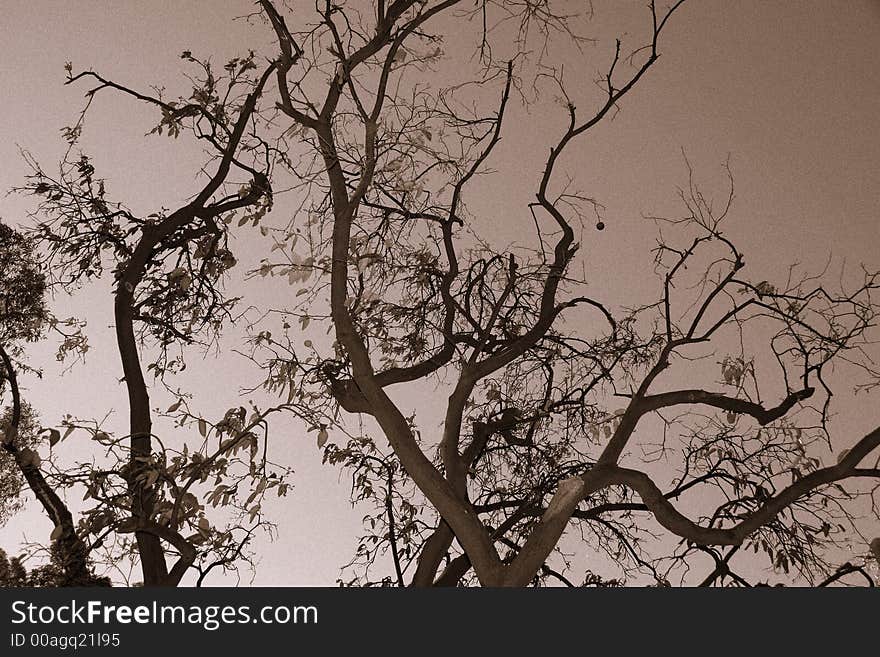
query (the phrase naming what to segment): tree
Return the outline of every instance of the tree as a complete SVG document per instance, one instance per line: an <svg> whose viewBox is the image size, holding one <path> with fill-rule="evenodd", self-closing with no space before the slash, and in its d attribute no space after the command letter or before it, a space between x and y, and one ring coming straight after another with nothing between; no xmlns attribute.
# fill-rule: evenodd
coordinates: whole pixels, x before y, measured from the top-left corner
<svg viewBox="0 0 880 657"><path fill-rule="evenodd" d="M39 198L34 236L49 262L53 284L69 291L108 272L112 278L116 341L129 403L128 431L117 433L97 421L81 420L68 413L62 425L65 433L52 429L55 442L78 430L89 435L100 458L57 468L51 479L60 490L79 487L94 504L83 512L75 534L87 553L111 564L132 552L141 566L144 586L177 585L191 568L198 572L198 585L216 568L230 570L249 560L248 545L255 531L269 526L260 512L260 502L269 491L286 494L288 468L275 466L265 449L266 416L275 411L234 405L220 420L210 421L192 408L192 395L181 391L165 415L174 420L179 436L155 434L147 377L151 371L157 386L185 368L184 347L211 343L229 320L236 300L223 294L223 280L237 263L229 242L230 225L257 224L273 205L269 176L279 153L257 134L263 89L277 67L273 62L260 69L253 51L226 63L221 72L185 51L181 58L195 70L191 96L168 101L161 93L144 94L88 70L77 73L67 64L67 84L91 83L85 108L74 125L64 130L69 147L56 176L48 173L26 153L33 172L23 190ZM161 119L150 134L189 135L208 147L204 178L191 198L172 211L157 201L153 212L143 216L111 198L105 182L86 153L77 152L88 112L97 95L111 90L161 111ZM205 515L206 504L219 509L214 523ZM154 359L144 368L144 354Z"/></svg>
<svg viewBox="0 0 880 657"><path fill-rule="evenodd" d="M57 542L50 550L51 558L50 563L33 568L29 573L23 563L21 558L17 557L9 558L4 550L0 549L0 587L17 587L50 588L76 586L111 586L110 577L100 577L95 575L89 567L79 579L71 579L69 569L65 564L65 557Z"/></svg>
<svg viewBox="0 0 880 657"><path fill-rule="evenodd" d="M44 302L45 281L39 272L31 245L25 237L4 223L0 223L0 355L4 360L3 375L0 379L0 394L12 384L10 377L13 359L21 342L35 339L39 334L47 314ZM20 494L24 482L19 468L9 450L5 449L0 458L0 524L4 522L20 508ZM4 445L12 440L12 428L22 422L20 402L16 408L9 407L0 422L3 429ZM26 430L16 430L17 446L22 449L32 449L35 432L31 422ZM30 418L31 413L25 412L25 419Z"/></svg>
<svg viewBox="0 0 880 657"><path fill-rule="evenodd" d="M140 566L145 585L177 585L193 570L200 585L210 573L247 564L253 533L272 526L261 508L267 494L286 495L288 465L273 462L269 417L289 412L314 435L326 461L348 468L353 500L371 508L351 569L351 583L407 586L654 583L753 584L740 568L749 549L777 570L819 585L874 582L880 542L869 535L876 513L880 428L861 438L835 435L834 404L850 378L859 377L866 392L880 381L874 362L878 274L868 269L832 287L823 272L793 267L786 281L751 281L743 254L727 233L734 183L719 206L702 193L689 169L680 218L655 217L657 294L650 300L613 298L587 274L591 247L606 233L603 207L566 171L572 149L607 123L660 61L661 40L685 3L648 4L642 29L614 42L593 90L555 58L558 41L584 52L590 9L549 2L429 0L318 2L313 9L260 0L250 21L263 24L274 45L268 62L250 50L216 70L209 59L182 52L192 85L173 100L157 88L145 93L95 71L67 67L68 85L88 85L85 110L64 133L69 147L56 174L27 156L33 172L23 190L36 196L35 227L28 237L1 231L2 393L13 398L2 429L12 495L26 483L55 523L48 564L27 574L20 561L0 561L0 576L17 585L93 582L95 570L129 557ZM71 293L97 278L111 282L116 344L130 408L125 429L68 413L59 427L42 430L22 399L17 373L30 372L19 343L43 338L46 327L62 332L62 352L85 353L79 322L52 320L42 300L47 284ZM112 94L152 107L161 117L150 134L193 140L207 152L192 196L184 201L160 196L142 213L116 200L83 147L91 104ZM253 278L284 277L297 290L271 307L248 313L249 356L267 372L261 387L276 397L267 409L235 397L219 419L198 410L197 396L173 385L192 351L219 344L239 316L225 283L239 271L235 237L257 227L270 244ZM547 109L549 96L556 100L544 120L555 132L542 167L505 170L507 191L531 190L519 213L536 227L513 244L500 244L492 228L509 219L483 200L503 141L526 133L511 124L526 110ZM92 453L73 465L58 460L51 449L75 431L91 440ZM298 208L289 222L272 223L267 214L282 197ZM471 58L446 56L447 37L477 44ZM615 577L590 571L591 556L605 555L619 567ZM174 399L164 414L151 407L151 394L164 391ZM848 444L835 465L821 463L822 449ZM84 510L71 513L66 496L84 491ZM38 249L50 278L44 282L33 249Z"/></svg>
<svg viewBox="0 0 880 657"><path fill-rule="evenodd" d="M59 585L76 585L92 581L87 548L75 529L70 511L42 473L38 447L42 442L34 411L22 398L18 382L16 360L21 354L21 343L38 339L50 318L44 302L45 280L41 273L31 241L5 224L0 224L0 294L2 313L0 317L0 393L8 391L13 401L0 418L2 453L0 460L3 493L1 522L5 521L19 509L23 486L27 485L54 524L51 539L53 543L51 572L34 573L31 581L52 581ZM12 585L22 580L24 569L14 560L9 569ZM50 441L57 441L58 431L52 430Z"/></svg>
<svg viewBox="0 0 880 657"><path fill-rule="evenodd" d="M9 559L5 551L0 548L0 587L22 587L27 585L27 573L20 560L15 557Z"/></svg>
<svg viewBox="0 0 880 657"><path fill-rule="evenodd" d="M277 310L282 330L260 331L259 349L270 372L266 385L313 412L322 390L333 395L315 429L327 460L353 468L353 496L377 504L354 561L362 584L384 549L390 552L395 573L381 583L519 586L556 579L570 584L562 549L605 552L630 572L646 573L661 585L687 568L709 565L703 584L748 583L730 564L743 548L762 551L773 566L821 583L867 572L867 540L857 562L836 570L834 546L861 529L851 501L877 494L880 428L857 440L836 464L823 466L813 454L821 440L830 445L831 367L846 364L875 379L869 354L876 314L877 273L868 271L851 287L833 291L812 273L795 270L783 285L745 278L745 258L722 229L734 192L718 210L691 179L682 194L684 216L676 220L657 220L663 230L654 255L660 298L632 309L585 292L587 282L576 277L581 226L588 218L602 231L601 205L563 178L564 158L571 146L616 112L622 100L657 63L663 31L684 3L649 4L647 38L627 55L618 39L587 113L563 73L547 56L553 38L581 40L573 28L579 17L560 14L550 3L398 1L365 6L326 2L284 17L275 2L262 0L259 7L278 40L276 106L291 121L289 153L304 209L276 238L259 275L285 274L301 288L296 301ZM560 99L560 126L542 171L524 181L527 172L508 172L510 187L534 183L534 199L526 208L537 228L531 244L501 249L480 235L489 222L470 211L502 135L515 97L531 87ZM476 69L441 70L443 30L477 34ZM393 390L398 384L438 386L414 414ZM333 344L298 340L312 319L329 321ZM669 536L659 556L646 555L641 546L657 525ZM419 422L440 400L442 428L438 434ZM695 500L712 506L683 514L678 503ZM329 430L350 436L343 444L328 443ZM586 572L584 584L609 583ZM388 451L371 436L375 430L390 447ZM487 89L498 94L487 112ZM329 287L329 308L318 306ZM307 240L306 258L294 249Z"/></svg>

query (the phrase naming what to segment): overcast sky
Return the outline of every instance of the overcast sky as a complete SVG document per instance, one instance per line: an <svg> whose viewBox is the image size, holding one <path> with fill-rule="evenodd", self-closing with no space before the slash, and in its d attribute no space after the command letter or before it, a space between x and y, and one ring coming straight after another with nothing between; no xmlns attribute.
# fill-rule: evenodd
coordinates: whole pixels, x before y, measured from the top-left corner
<svg viewBox="0 0 880 657"><path fill-rule="evenodd" d="M873 0L702 0L685 5L663 38L661 59L623 104L622 112L579 145L566 165L581 185L606 206L608 230L587 247L594 272L608 271L608 292L647 293L645 275L655 234L642 215L675 212L675 187L686 182L682 150L710 189L723 190L722 164L729 157L736 184L736 203L727 231L745 252L751 280L778 278L792 261L823 263L830 254L837 262L880 264L880 3ZM64 152L59 130L75 121L84 89L63 86L65 60L136 87L181 85L179 52L187 50L222 61L251 47L268 55L274 52L268 29L234 18L254 10L248 0L4 0L0 22L0 86L4 91L0 151L0 190L21 184L27 172L18 150L24 147L49 166ZM262 559L255 584L332 584L353 550L362 512L349 509L346 480L331 466L322 466L314 441L287 426L296 490L271 512L280 529L277 541L257 546ZM159 118L125 99L108 95L99 99L83 140L116 196L138 210L172 203L191 192L198 151L176 148L169 140L143 137ZM58 300L63 313L87 317L94 347L87 363L61 378L49 359L45 381L28 381L28 396L49 426L65 412L101 416L114 409L117 423L125 421L125 407L116 352L110 346L111 300L97 288L69 301ZM561 115L525 116L521 111L506 134L502 158L512 161L545 151L563 124ZM595 2L597 43L579 59L587 85L609 61L617 12L643 8L644 2ZM51 530L50 522L35 512L21 514L0 530L0 545L14 552L23 534L44 541ZM236 370L224 370L221 378L208 361L188 381L208 397L225 392L222 382L237 378ZM0 197L0 215L9 223L25 222L29 201L16 196ZM846 421L855 440L878 416L864 412ZM493 180L488 202L498 202L517 180ZM51 359L48 350L34 355Z"/></svg>

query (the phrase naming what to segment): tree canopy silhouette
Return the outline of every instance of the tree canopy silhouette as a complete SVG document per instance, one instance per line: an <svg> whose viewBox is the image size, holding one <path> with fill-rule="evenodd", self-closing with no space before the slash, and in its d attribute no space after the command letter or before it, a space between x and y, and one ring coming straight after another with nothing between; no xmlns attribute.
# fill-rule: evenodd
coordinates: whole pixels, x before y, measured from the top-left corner
<svg viewBox="0 0 880 657"><path fill-rule="evenodd" d="M722 230L734 194L716 208L691 180L682 193L683 217L666 221L654 254L659 300L627 309L627 299L606 299L599 284L574 274L578 256L595 240L581 230L587 220L604 229L600 203L579 191L563 171L566 153L609 116L659 61L662 34L683 3L648 7L646 36L627 53L618 39L588 109L583 109L562 69L545 56L553 39L577 40L577 16L558 14L550 3L393 2L362 14L347 4L319 3L308 19L295 12L286 19L273 2L259 3L278 39L277 107L291 122L301 158L295 172L309 191L292 228L308 213L310 251L305 259L295 254L295 229L275 245L286 257L267 261L260 274L282 273L330 296L329 308L314 311L315 294L281 310L304 327L313 316L327 317L334 339L328 350L306 341L304 352L289 334L271 340L270 383L277 384L282 371L330 391L340 410L369 418L368 430L324 449L327 460L352 467L354 498L373 500L378 508L354 561L362 583L379 552L390 551L394 572L380 581L402 585L456 584L473 581L492 586L520 586L555 578L569 584L563 553L606 553L628 572L645 572L661 584L708 554L705 583L744 582L728 564L743 547L759 550L777 567L816 580L835 570L826 553L851 515L844 483L876 480L880 429L856 440L838 463L822 467L811 448L827 439L831 390L825 375L835 361L854 362L875 377L865 356L876 316L877 273L867 272L850 290L832 291L808 273L794 271L784 285L750 281L745 275L745 258ZM507 122L515 94L526 100L525 88L556 94L559 106L542 171L505 171L507 188L532 186L533 200L520 209L534 221L535 234L503 249L485 232L508 219L471 212L502 138L518 134ZM475 67L450 72L442 68L444 28L476 35ZM678 541L647 555L639 546L657 525ZM422 404L394 387L420 382L433 386ZM712 505L690 518L678 506L690 498ZM331 405L327 423L344 431L354 426ZM768 365L756 367L754 354L763 338L769 341ZM717 370L699 366L723 353ZM440 415L439 431L419 422ZM541 52L535 63L524 56L531 45Z"/></svg>
<svg viewBox="0 0 880 657"><path fill-rule="evenodd" d="M0 285L6 296L0 342L11 345L39 338L45 322L63 333L65 350L83 349L79 324L51 322L43 300L47 282L74 295L91 280L110 281L117 344L130 417L124 431L72 415L47 433L50 447L77 430L99 454L72 465L38 455L40 430L24 432L14 352L4 352L4 390L14 398L3 445L56 524L51 563L84 575L127 554L139 564L145 585L174 585L249 563L254 532L272 527L261 505L268 494L286 496L290 471L268 429L284 415L315 440L325 460L351 474L351 500L370 511L343 583L390 586L695 584L753 586L744 564L768 565L794 582L873 584L876 577L880 427L862 436L843 435L832 420L838 399L854 385L866 393L877 387L876 348L880 272L867 268L833 283L822 268L792 266L784 280L754 280L728 226L735 221L734 176L725 165L726 190L718 203L703 192L687 160L678 215L648 217L657 244L633 267L654 290L648 301L590 266L613 226L600 201L582 190L574 152L609 122L659 65L669 26L686 10L685 1L647 4L637 30L628 24L608 47L594 86L566 60L585 61L591 7L552 2L424 0L295 4L260 0L249 20L273 40L270 53L247 51L218 70L209 57L182 51L192 94L171 99L68 64L67 84L86 87L86 107L64 134L70 146L56 174L27 156L33 172L22 190L38 198L29 235L2 231ZM139 213L112 197L111 186L80 147L94 99L112 94L149 106L160 116L150 135L192 140L206 149L198 180L185 203L156 197L150 213ZM259 368L261 380L232 398L222 419L205 416L194 393L173 388L189 354L230 335L247 343L239 349ZM268 286L286 280L290 292L267 301L228 295L226 283L235 277ZM514 161L501 144L542 138L540 165ZM244 273L234 250L245 240L261 249L260 264ZM88 500L77 524L56 491L76 490ZM154 387L177 399L163 415L150 406ZM46 257L48 282L33 265L35 247ZM596 562L613 564L612 578L592 571ZM23 581L17 565L0 565L12 580ZM249 393L272 399L259 407ZM541 129L529 133L539 110Z"/></svg>

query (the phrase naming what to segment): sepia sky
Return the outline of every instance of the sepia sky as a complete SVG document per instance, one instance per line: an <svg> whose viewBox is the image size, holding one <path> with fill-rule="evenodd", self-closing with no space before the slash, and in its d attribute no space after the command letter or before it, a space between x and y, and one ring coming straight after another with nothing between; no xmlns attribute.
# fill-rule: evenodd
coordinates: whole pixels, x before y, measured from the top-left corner
<svg viewBox="0 0 880 657"><path fill-rule="evenodd" d="M725 182L722 164L729 158L737 195L726 231L745 253L751 280L780 278L794 261L818 271L831 256L834 276L843 265L880 264L880 4L874 0L699 0L685 5L662 38L660 60L622 104L622 111L576 146L564 166L579 185L605 206L606 232L586 235L585 249L595 290L634 304L656 292L648 277L656 231L645 215L677 213L676 188L687 182L683 152L701 181L722 200ZM185 89L179 54L185 49L223 61L250 48L267 55L274 53L270 29L237 18L255 10L250 0L3 0L0 18L0 87L4 94L0 141L0 190L21 184L27 171L18 149L25 148L49 169L64 151L59 129L76 121L85 88L63 86L65 60L138 88L156 85ZM352 556L363 510L351 510L345 474L321 463L313 438L291 423L275 430L295 470L293 492L270 511L279 528L275 542L260 542L255 585L333 585L341 566ZM159 117L122 97L100 96L87 123L83 142L114 195L138 211L171 206L191 193L200 159L198 150L146 135ZM37 347L31 356L47 371L43 381L27 380L27 395L47 425L56 425L63 413L100 417L112 412L113 422L125 424L125 399L111 329L111 301L100 284L69 300L58 299L58 314L88 318L92 349L86 361L62 376L49 347ZM518 162L517 174L492 177L480 204L490 216L538 178L540 159L564 126L564 116L545 101L530 111L514 110L495 168ZM595 1L597 45L566 54L568 83L588 90L610 59L619 18L644 18L644 1ZM235 403L229 388L256 382L253 370L225 356L195 364L182 384L201 395L220 412ZM27 511L0 528L0 546L14 552L24 536L45 541L52 524L35 511ZM839 427L854 440L878 423L878 412L852 412ZM9 224L25 223L29 199L0 195L0 214ZM513 240L526 225L494 223L485 225L501 239ZM78 447L72 440L59 446L75 458ZM255 242L244 245L255 258L263 244ZM160 407L172 398L156 394L152 403ZM584 94L579 104L587 111L590 95Z"/></svg>

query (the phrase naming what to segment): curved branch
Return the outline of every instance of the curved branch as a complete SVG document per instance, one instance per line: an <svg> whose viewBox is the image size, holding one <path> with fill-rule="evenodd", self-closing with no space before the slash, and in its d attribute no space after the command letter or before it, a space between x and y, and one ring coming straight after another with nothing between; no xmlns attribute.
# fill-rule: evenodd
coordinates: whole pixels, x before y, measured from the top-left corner
<svg viewBox="0 0 880 657"><path fill-rule="evenodd" d="M607 484L624 484L636 492L660 524L669 531L698 545L739 545L756 530L770 522L781 512L802 497L822 486L854 477L876 477L875 470L863 470L855 467L865 456L880 445L880 427L861 439L838 465L819 469L799 479L769 499L759 508L732 527L726 528L703 527L690 520L676 509L648 475L640 471L611 466Z"/></svg>
<svg viewBox="0 0 880 657"><path fill-rule="evenodd" d="M696 404L707 405L731 412L750 416L763 426L782 417L798 403L811 397L815 391L811 386L801 390L791 393L778 406L768 409L757 403L716 393L698 389L688 390L680 390L646 396L637 403L638 408L643 414L647 412L677 405L690 404Z"/></svg>
<svg viewBox="0 0 880 657"><path fill-rule="evenodd" d="M864 568L847 562L842 565L829 577L817 585L817 587L826 587L846 576L853 573L860 573L867 581L867 587L876 587L875 583L873 579Z"/></svg>

